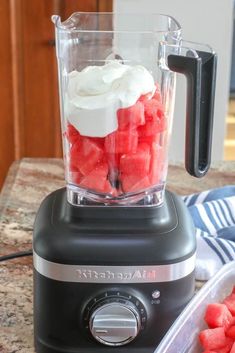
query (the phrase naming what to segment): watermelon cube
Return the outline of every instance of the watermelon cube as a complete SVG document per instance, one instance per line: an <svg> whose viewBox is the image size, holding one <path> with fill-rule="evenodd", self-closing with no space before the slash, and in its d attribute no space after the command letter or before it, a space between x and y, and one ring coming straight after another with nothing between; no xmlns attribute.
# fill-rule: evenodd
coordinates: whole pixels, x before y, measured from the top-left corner
<svg viewBox="0 0 235 353"><path fill-rule="evenodd" d="M150 136L155 135L160 132L163 132L167 127L167 122L164 113L163 107L161 103L155 99L150 99L152 100L144 101L145 115L145 123L143 126L139 126L138 129L139 136L142 137Z"/></svg>
<svg viewBox="0 0 235 353"><path fill-rule="evenodd" d="M72 172L79 172L80 174L80 172L77 166L73 164L71 160L70 159L68 163L69 169L69 171Z"/></svg>
<svg viewBox="0 0 235 353"><path fill-rule="evenodd" d="M235 325L231 325L233 326L228 327L225 332L226 336L232 338L234 341L235 339Z"/></svg>
<svg viewBox="0 0 235 353"><path fill-rule="evenodd" d="M231 326L234 325L235 325L235 316L233 316L231 322Z"/></svg>
<svg viewBox="0 0 235 353"><path fill-rule="evenodd" d="M232 316L225 304L215 303L213 303L208 305L206 310L204 319L210 328L223 327L227 328L226 327L230 326L232 318Z"/></svg>
<svg viewBox="0 0 235 353"><path fill-rule="evenodd" d="M225 298L223 302L231 313L233 315L235 315L235 294L233 291L230 295Z"/></svg>
<svg viewBox="0 0 235 353"><path fill-rule="evenodd" d="M69 181L72 182L72 183L77 185L80 184L81 181L84 176L83 177L83 173L82 175L79 170L77 171L71 171L69 174Z"/></svg>
<svg viewBox="0 0 235 353"><path fill-rule="evenodd" d="M233 341L234 340L230 341L231 342L223 347L219 348L217 348L216 353L230 353L231 348L233 343Z"/></svg>
<svg viewBox="0 0 235 353"><path fill-rule="evenodd" d="M123 175L119 178L121 179L122 190L127 193L128 192L136 192L141 191L149 187L150 185L149 179L148 176L145 176L141 178L137 175Z"/></svg>
<svg viewBox="0 0 235 353"><path fill-rule="evenodd" d="M143 102L144 103L146 101L151 99L153 95L152 96L152 92L150 93L148 93L140 96L138 100L139 102Z"/></svg>
<svg viewBox="0 0 235 353"><path fill-rule="evenodd" d="M149 174L149 178L151 185L158 184L163 178L165 160L164 153L164 148L154 143L153 143L151 147L150 154L151 156Z"/></svg>
<svg viewBox="0 0 235 353"><path fill-rule="evenodd" d="M229 353L231 348L231 344L230 344L228 345L227 345L221 348L216 348L218 349L211 351L213 350L207 350L202 353Z"/></svg>
<svg viewBox="0 0 235 353"><path fill-rule="evenodd" d="M89 174L88 174L81 180L80 185L82 187L100 192L107 192L107 188L108 186L107 182L108 168L108 164L106 163L102 163L97 165L96 166Z"/></svg>
<svg viewBox="0 0 235 353"><path fill-rule="evenodd" d="M86 175L92 171L95 167L97 163L98 163L103 159L104 155L103 149L91 138L83 137L75 143L73 144L70 150L70 165L74 168L78 168L80 172L84 175Z"/></svg>
<svg viewBox="0 0 235 353"><path fill-rule="evenodd" d="M118 195L117 189L113 187L112 186L110 182L109 181L108 179L104 184L103 190L102 191L103 193L107 193L113 196L113 197L117 197Z"/></svg>
<svg viewBox="0 0 235 353"><path fill-rule="evenodd" d="M156 133L158 134L146 136L142 134L140 130L139 139L138 138L139 143L145 143L149 144L150 147L153 143L158 144L160 143L161 137L161 133Z"/></svg>
<svg viewBox="0 0 235 353"><path fill-rule="evenodd" d="M137 126L145 124L144 106L142 102L138 101L135 104L127 108L122 108L117 111L118 125L118 129L120 130L124 130L130 128L136 128Z"/></svg>
<svg viewBox="0 0 235 353"><path fill-rule="evenodd" d="M158 85L157 83L156 85L156 89L154 93L151 92L140 96L141 97L137 100L143 102L144 102L151 99L155 99L160 102L162 101L162 98L159 86Z"/></svg>
<svg viewBox="0 0 235 353"><path fill-rule="evenodd" d="M165 119L157 119L159 120L151 121L147 121L144 125L139 127L138 129L139 137L141 138L150 136L154 136L159 133L164 131L166 128L166 123Z"/></svg>
<svg viewBox="0 0 235 353"><path fill-rule="evenodd" d="M159 89L156 89L156 90L152 98L158 100L156 101L162 102L162 98L161 93Z"/></svg>
<svg viewBox="0 0 235 353"><path fill-rule="evenodd" d="M224 329L223 327L217 327L219 328L207 329L206 329L200 332L199 335L199 340L204 349L211 350L216 350L225 346L226 346L228 338L225 336Z"/></svg>
<svg viewBox="0 0 235 353"><path fill-rule="evenodd" d="M122 154L132 152L136 152L138 141L138 134L136 130L132 129L131 130L117 131L114 132L105 137L105 149L107 153L113 153Z"/></svg>
<svg viewBox="0 0 235 353"><path fill-rule="evenodd" d="M152 121L156 120L161 119L164 117L164 110L163 106L159 100L152 98L152 99L144 101L144 110L145 120L148 121Z"/></svg>
<svg viewBox="0 0 235 353"><path fill-rule="evenodd" d="M150 162L150 149L148 145L146 144L139 144L139 145L136 152L134 153L123 154L120 159L120 172L121 174L130 175L135 175L139 177L141 179L148 174L149 170Z"/></svg>
<svg viewBox="0 0 235 353"><path fill-rule="evenodd" d="M234 342L231 348L230 353L235 353L235 342Z"/></svg>
<svg viewBox="0 0 235 353"><path fill-rule="evenodd" d="M73 125L69 124L67 125L66 136L67 138L70 143L73 144L79 140L81 136L79 132L77 131Z"/></svg>
<svg viewBox="0 0 235 353"><path fill-rule="evenodd" d="M103 149L104 147L105 138L99 137L91 137L88 139L93 139L91 140L97 144L97 145Z"/></svg>

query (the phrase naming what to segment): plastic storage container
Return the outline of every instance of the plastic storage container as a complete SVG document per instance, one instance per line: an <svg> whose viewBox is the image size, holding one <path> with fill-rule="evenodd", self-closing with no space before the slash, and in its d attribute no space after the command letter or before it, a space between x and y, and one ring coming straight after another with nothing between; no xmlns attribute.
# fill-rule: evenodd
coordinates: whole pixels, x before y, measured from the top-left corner
<svg viewBox="0 0 235 353"><path fill-rule="evenodd" d="M206 307L210 303L217 302L221 302L227 295L231 293L232 289L235 284L235 260L226 265L212 278L204 285L190 302L169 330L154 353L201 353L203 350L198 341L198 333L203 329L208 328L203 319Z"/></svg>

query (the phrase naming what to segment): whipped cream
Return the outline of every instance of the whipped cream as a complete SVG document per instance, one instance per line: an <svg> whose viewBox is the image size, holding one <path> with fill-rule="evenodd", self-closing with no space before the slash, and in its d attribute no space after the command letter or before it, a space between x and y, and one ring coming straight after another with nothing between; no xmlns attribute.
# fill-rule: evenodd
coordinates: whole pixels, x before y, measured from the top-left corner
<svg viewBox="0 0 235 353"><path fill-rule="evenodd" d="M155 86L153 77L145 67L140 65L132 66L122 64L114 60L102 66L89 66L79 72L73 71L68 74L68 82L67 91L65 95L65 104L64 108L66 117L73 126L79 131L81 135L93 137L104 137L118 129L117 112L118 108L126 108L135 104L140 96L155 91Z"/></svg>

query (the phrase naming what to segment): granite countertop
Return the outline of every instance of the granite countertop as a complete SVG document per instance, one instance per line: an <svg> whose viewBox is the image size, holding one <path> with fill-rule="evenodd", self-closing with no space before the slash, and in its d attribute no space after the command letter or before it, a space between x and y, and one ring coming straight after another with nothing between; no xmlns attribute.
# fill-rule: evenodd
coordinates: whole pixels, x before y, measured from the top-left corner
<svg viewBox="0 0 235 353"><path fill-rule="evenodd" d="M45 196L54 190L64 186L64 172L62 159L23 159L16 162L11 166L0 196L0 255L30 249L31 245L33 225L35 214L41 202ZM26 257L0 263L0 353L34 353L33 342L33 337L32 278L32 257ZM235 184L235 161L221 163L213 166L207 176L202 179L196 179L189 176L180 164L170 165L168 176L168 189L177 193L183 195L225 185Z"/></svg>

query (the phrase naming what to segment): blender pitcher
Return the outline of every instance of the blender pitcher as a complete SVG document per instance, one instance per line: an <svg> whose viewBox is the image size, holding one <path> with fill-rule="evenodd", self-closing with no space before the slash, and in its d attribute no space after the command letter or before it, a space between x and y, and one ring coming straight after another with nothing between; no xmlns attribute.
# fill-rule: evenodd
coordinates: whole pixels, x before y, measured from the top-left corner
<svg viewBox="0 0 235 353"><path fill-rule="evenodd" d="M215 82L215 55L210 47L182 41L180 26L173 17L162 15L121 15L109 13L75 13L63 23L58 15L52 17L56 32L56 47L58 62L64 159L68 201L74 205L83 205L95 202L101 205L160 205L163 200L168 164L168 148L172 127L176 85L176 72L183 73L187 78L186 148L185 161L187 172L197 177L203 176L209 168Z"/></svg>

